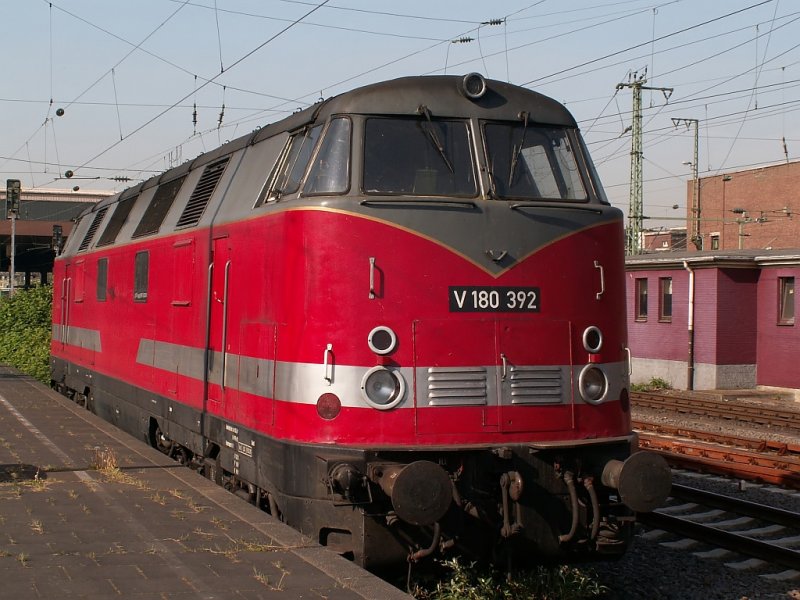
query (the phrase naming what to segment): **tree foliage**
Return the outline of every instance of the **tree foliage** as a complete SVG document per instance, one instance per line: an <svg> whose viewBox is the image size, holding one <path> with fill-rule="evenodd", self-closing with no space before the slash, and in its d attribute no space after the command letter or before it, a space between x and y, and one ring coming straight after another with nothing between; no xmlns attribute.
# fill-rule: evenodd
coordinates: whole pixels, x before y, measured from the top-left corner
<svg viewBox="0 0 800 600"><path fill-rule="evenodd" d="M24 290L17 290L14 296L0 298L0 362L8 364L45 383L49 382L49 362L51 330L52 286L42 286Z"/></svg>

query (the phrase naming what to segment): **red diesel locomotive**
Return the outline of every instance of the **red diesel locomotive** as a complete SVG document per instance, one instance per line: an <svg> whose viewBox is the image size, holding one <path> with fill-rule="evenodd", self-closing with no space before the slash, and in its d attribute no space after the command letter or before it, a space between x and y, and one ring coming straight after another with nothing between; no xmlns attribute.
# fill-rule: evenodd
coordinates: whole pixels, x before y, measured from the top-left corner
<svg viewBox="0 0 800 600"><path fill-rule="evenodd" d="M557 102L532 91L472 74L462 77L410 77L366 86L318 103L96 204L80 218L55 266L52 353L52 386L111 422L193 467L313 538L372 569L446 552L507 564L546 560L568 561L622 553L629 539L635 512L653 510L670 489L670 473L661 457L636 450L629 415L621 212L608 203L572 116Z"/></svg>

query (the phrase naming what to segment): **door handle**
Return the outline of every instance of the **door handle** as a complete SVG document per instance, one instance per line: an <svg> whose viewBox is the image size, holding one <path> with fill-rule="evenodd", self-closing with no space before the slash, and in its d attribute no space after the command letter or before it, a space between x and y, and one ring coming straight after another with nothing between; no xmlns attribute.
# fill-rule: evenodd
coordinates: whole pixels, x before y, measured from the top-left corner
<svg viewBox="0 0 800 600"><path fill-rule="evenodd" d="M600 300L605 291L604 270L603 266L596 259L594 262L594 267L599 270L600 280L600 291L596 293L596 299Z"/></svg>

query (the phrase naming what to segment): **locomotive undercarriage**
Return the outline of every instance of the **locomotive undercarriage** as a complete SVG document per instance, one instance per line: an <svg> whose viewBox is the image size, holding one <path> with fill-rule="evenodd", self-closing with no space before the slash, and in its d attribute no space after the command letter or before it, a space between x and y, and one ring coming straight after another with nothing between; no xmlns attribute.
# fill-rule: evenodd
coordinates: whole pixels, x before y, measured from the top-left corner
<svg viewBox="0 0 800 600"><path fill-rule="evenodd" d="M365 516L385 524L406 550L405 560L416 561L428 556L456 553L481 561L518 567L547 562L576 561L618 556L624 552L630 539L634 519L632 511L621 502L615 491L600 483L602 473L593 468L625 456L628 451L627 445L617 443L555 452L523 446L435 452L396 452L380 453L368 459L364 474L354 465L337 465L332 469L331 488L338 499L365 503ZM449 502L443 515L433 523L414 518L436 501L429 482L436 468L450 481ZM419 481L405 483L406 490L388 489L380 480L388 465L398 471L413 469L419 471ZM407 496L415 492L420 495L415 507ZM418 467L423 464L431 465L426 470Z"/></svg>
<svg viewBox="0 0 800 600"><path fill-rule="evenodd" d="M630 449L630 440L623 439L557 448L537 448L532 446L486 447L455 450L368 450L284 443L185 408L176 411L177 404L94 374L74 373L53 383L53 387L100 416L187 465L321 543L371 569L455 553L495 564L521 566L532 563L587 560L622 555L631 537L634 516L628 505L635 503L618 491ZM654 467L646 461L627 470L635 471ZM204 436L197 432L204 417Z"/></svg>

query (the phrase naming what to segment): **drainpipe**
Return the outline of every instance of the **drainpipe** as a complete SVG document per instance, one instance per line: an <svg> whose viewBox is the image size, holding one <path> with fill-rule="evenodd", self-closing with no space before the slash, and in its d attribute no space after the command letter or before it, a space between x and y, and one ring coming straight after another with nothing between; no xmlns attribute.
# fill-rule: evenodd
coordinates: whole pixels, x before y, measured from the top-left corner
<svg viewBox="0 0 800 600"><path fill-rule="evenodd" d="M695 293L695 286L694 271L689 265L687 261L683 261L683 266L687 271L689 275L689 288L688 311L688 346L687 369L687 390L694 390L694 315Z"/></svg>

